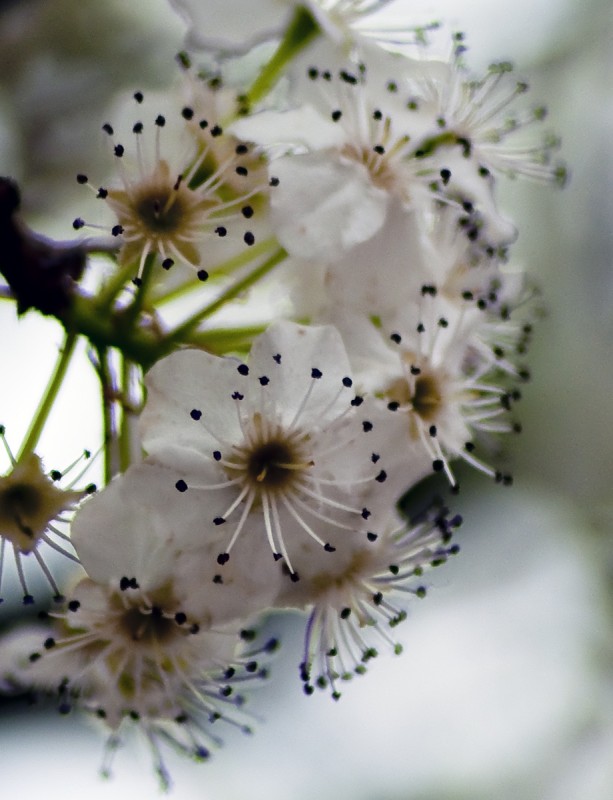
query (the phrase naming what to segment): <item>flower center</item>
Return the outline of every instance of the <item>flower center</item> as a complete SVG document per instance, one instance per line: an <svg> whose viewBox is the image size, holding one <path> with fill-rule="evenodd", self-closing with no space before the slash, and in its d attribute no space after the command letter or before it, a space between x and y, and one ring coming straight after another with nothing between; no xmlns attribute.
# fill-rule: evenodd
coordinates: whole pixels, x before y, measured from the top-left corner
<svg viewBox="0 0 613 800"><path fill-rule="evenodd" d="M426 373L418 376L415 382L415 387L411 403L414 410L424 421L430 421L435 418L440 408L442 401L442 396L438 382L434 376Z"/></svg>
<svg viewBox="0 0 613 800"><path fill-rule="evenodd" d="M226 472L233 479L239 478L240 482L259 498L264 493L286 494L299 490L302 473L313 465L308 453L307 445L309 437L297 432L287 432L278 426L273 425L271 430L260 414L256 412L250 420L245 443L234 448L235 456L231 463L226 464Z"/></svg>
<svg viewBox="0 0 613 800"><path fill-rule="evenodd" d="M119 620L119 627L123 634L133 641L141 643L146 646L158 643L167 643L177 635L178 629L174 620L164 616L159 607L154 606L150 609L143 609L138 607L128 608Z"/></svg>
<svg viewBox="0 0 613 800"><path fill-rule="evenodd" d="M373 185L387 192L391 192L396 188L398 181L397 177L389 161L385 156L381 147L381 152L375 151L372 146L367 146L350 143L346 143L342 149L341 155L358 163L363 165L367 170L371 181Z"/></svg>
<svg viewBox="0 0 613 800"><path fill-rule="evenodd" d="M31 485L25 484L16 484L7 488L0 492L0 517L6 517L14 520L18 520L36 514L39 510L42 503L42 499L39 491Z"/></svg>
<svg viewBox="0 0 613 800"><path fill-rule="evenodd" d="M159 187L146 187L139 196L135 197L134 210L141 222L151 233L161 235L176 232L182 224L186 212L185 205L178 191L171 189Z"/></svg>
<svg viewBox="0 0 613 800"><path fill-rule="evenodd" d="M249 454L247 462L247 474L250 481L254 482L264 488L277 490L286 488L293 482L295 470L300 468L295 450L286 441L278 439L261 443Z"/></svg>

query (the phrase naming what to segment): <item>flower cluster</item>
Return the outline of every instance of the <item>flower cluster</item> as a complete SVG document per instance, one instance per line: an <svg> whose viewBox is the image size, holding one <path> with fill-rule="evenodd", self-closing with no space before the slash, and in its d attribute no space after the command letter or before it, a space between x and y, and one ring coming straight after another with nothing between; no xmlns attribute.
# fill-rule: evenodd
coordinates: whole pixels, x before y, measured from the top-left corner
<svg viewBox="0 0 613 800"><path fill-rule="evenodd" d="M276 640L261 641L253 625L268 611L293 608L305 626L304 647L296 671L306 693L326 687L337 700L344 680L363 673L380 651L402 652L399 625L428 587L426 572L458 552L455 532L461 521L439 497L410 519L401 500L420 483L439 472L438 492L458 493L461 463L506 486L512 478L497 462L498 438L521 430L514 411L528 373L523 361L538 308L533 286L507 263L516 228L497 208L498 176L523 176L554 184L564 181L555 136L533 137L532 128L546 117L543 107L525 107L526 83L515 78L509 63L496 64L476 80L467 70L463 36L415 28L377 37L376 17L386 0L258 2L257 27L240 2L171 1L188 25L187 52L180 54L178 84L161 97L134 92L127 121L102 126L110 141L112 172L101 186L76 164L77 182L91 189L103 222L88 212L74 220L73 229L97 232L80 240L79 253L103 253L113 268L71 283L53 314L68 335L30 434L0 485L0 574L7 542L12 547L25 598L31 604L22 567L23 557L34 552L57 598L36 648L29 633L12 641L15 657L4 682L56 695L62 714L74 707L104 722L111 753L125 729L135 725L148 743L163 787L170 785L162 745L200 760L209 755L212 723L221 718L245 728L244 688L265 677ZM101 491L58 488L59 473L45 474L35 450L78 338L86 338L102 390L104 473ZM61 592L38 551L43 542L81 564L68 589ZM256 42L268 41L269 60L242 58ZM6 275L20 309L32 305ZM56 526L70 523L70 537Z"/></svg>

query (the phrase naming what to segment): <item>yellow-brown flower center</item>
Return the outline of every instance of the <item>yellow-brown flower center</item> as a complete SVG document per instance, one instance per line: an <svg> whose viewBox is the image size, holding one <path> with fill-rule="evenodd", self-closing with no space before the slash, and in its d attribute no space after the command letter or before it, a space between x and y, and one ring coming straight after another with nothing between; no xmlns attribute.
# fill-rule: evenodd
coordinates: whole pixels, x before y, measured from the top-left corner
<svg viewBox="0 0 613 800"><path fill-rule="evenodd" d="M425 421L430 421L434 420L440 408L442 401L442 396L438 382L432 374L425 373L417 377L411 402L414 411Z"/></svg>
<svg viewBox="0 0 613 800"><path fill-rule="evenodd" d="M148 646L155 643L166 643L176 636L179 630L174 620L164 616L159 608L155 606L150 609L143 609L136 607L127 609L119 620L119 627L124 634L133 641Z"/></svg>
<svg viewBox="0 0 613 800"><path fill-rule="evenodd" d="M295 450L282 440L272 440L259 445L250 453L247 463L247 471L250 481L255 482L268 489L280 489L285 488L294 480L297 459Z"/></svg>
<svg viewBox="0 0 613 800"><path fill-rule="evenodd" d="M341 152L342 156L363 165L368 171L370 179L373 185L387 192L392 192L396 187L398 180L396 175L387 158L382 154L376 153L371 146L363 146L347 143L343 148Z"/></svg>
<svg viewBox="0 0 613 800"><path fill-rule="evenodd" d="M147 228L150 233L161 235L175 233L185 221L185 214L189 213L182 193L171 188L153 186L155 187L144 187L134 200L134 210L142 225Z"/></svg>
<svg viewBox="0 0 613 800"><path fill-rule="evenodd" d="M41 462L39 457L31 453L14 466L13 470L7 475L0 478L0 535L12 542L21 552L28 553L34 548L50 522L61 512L69 508L81 497L81 493L62 490L56 487L43 471Z"/></svg>
<svg viewBox="0 0 613 800"><path fill-rule="evenodd" d="M242 444L234 447L234 458L225 468L229 477L233 479L239 478L243 485L249 485L257 497L263 492L271 492L284 493L293 488L300 482L302 473L313 465L309 452L309 436L295 432L288 432L278 425L269 426L260 413L255 413L249 422L247 440Z"/></svg>

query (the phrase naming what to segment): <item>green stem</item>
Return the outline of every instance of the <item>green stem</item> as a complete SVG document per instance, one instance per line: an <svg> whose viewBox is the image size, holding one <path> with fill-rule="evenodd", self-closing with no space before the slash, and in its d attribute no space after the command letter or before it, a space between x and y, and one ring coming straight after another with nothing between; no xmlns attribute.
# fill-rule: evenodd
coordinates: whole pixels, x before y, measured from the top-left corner
<svg viewBox="0 0 613 800"><path fill-rule="evenodd" d="M110 308L119 293L130 281L134 275L134 268L133 264L129 264L121 269L119 269L111 276L109 280L102 288L96 297L96 301L101 309L105 309Z"/></svg>
<svg viewBox="0 0 613 800"><path fill-rule="evenodd" d="M115 430L113 409L114 399L114 388L112 382L112 377L108 361L108 348L96 348L99 362L98 373L101 388L104 444L104 479L105 485L109 483L118 470L118 461L116 452L117 444Z"/></svg>
<svg viewBox="0 0 613 800"><path fill-rule="evenodd" d="M203 308L198 311L169 333L164 339L165 345L186 341L187 337L191 334L201 321L211 316L218 310L257 282L287 257L287 253L282 247L275 252L268 259L249 273L245 277L231 285L214 300Z"/></svg>
<svg viewBox="0 0 613 800"><path fill-rule="evenodd" d="M145 302L147 291L150 285L155 261L155 254L149 253L146 257L141 278L138 283L136 291L132 302L122 314L125 327L132 328L140 313Z"/></svg>
<svg viewBox="0 0 613 800"><path fill-rule="evenodd" d="M282 39L271 58L264 66L247 92L244 99L247 107L254 105L267 95L279 79L287 64L320 33L319 25L308 10L302 6L298 6Z"/></svg>
<svg viewBox="0 0 613 800"><path fill-rule="evenodd" d="M278 246L276 238L272 237L257 243L233 257L215 266L211 276L211 280L220 275L227 275L269 252ZM197 280L186 282L166 292L153 297L152 302L157 307L179 298L192 291L202 287L202 283Z"/></svg>
<svg viewBox="0 0 613 800"><path fill-rule="evenodd" d="M64 323L67 330L75 331L86 337L96 349L115 347L132 361L147 367L157 359L163 349L161 335L149 329L127 326L121 311L116 313L106 313L98 308L96 298L83 295L74 295L71 306Z"/></svg>
<svg viewBox="0 0 613 800"><path fill-rule="evenodd" d="M55 368L44 393L17 458L18 462L33 452L37 445L42 431L51 411L66 374L72 356L74 352L77 339L76 333L67 331Z"/></svg>
<svg viewBox="0 0 613 800"><path fill-rule="evenodd" d="M133 422L134 424L135 405L131 393L131 383L132 373L136 366L120 353L121 363L121 385L119 388L121 395L121 423L119 433L119 468L122 473L127 469L132 460Z"/></svg>
<svg viewBox="0 0 613 800"><path fill-rule="evenodd" d="M224 355L230 352L248 350L254 338L265 331L268 326L267 322L248 326L232 328L219 328L195 333L190 336L190 342L203 348L212 353L219 355Z"/></svg>

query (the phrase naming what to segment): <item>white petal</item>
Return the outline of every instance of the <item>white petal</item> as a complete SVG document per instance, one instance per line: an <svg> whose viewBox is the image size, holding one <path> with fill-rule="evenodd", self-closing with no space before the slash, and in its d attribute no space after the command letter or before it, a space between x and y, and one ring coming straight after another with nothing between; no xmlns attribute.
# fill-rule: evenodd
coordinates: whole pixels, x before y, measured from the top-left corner
<svg viewBox="0 0 613 800"><path fill-rule="evenodd" d="M73 544L82 563L91 578L99 583L117 582L123 577L136 577L142 588L156 587L172 573L174 553L174 534L166 519L153 507L143 505L139 500L139 486L144 478L136 465L109 483L105 489L85 502L74 518L71 532Z"/></svg>
<svg viewBox="0 0 613 800"><path fill-rule="evenodd" d="M278 321L269 327L267 331L253 343L250 360L250 378L257 382L262 375L270 376L274 400L281 419L286 422L291 422L313 382L311 371L315 368L322 372L322 378L317 380L301 416L301 421L310 428L316 429L332 420L347 409L353 395L350 389L343 389L342 380L352 374L343 342L337 330L333 326L308 327L285 321ZM253 385L252 398L254 408L260 399L260 387ZM280 364L273 359L276 355L281 355Z"/></svg>
<svg viewBox="0 0 613 800"><path fill-rule="evenodd" d="M341 127L324 117L308 103L298 108L282 112L272 111L264 111L237 120L229 129L232 134L245 141L250 141L269 148L277 147L295 150L299 149L318 150L342 145L344 138ZM271 172L275 171L273 166Z"/></svg>
<svg viewBox="0 0 613 800"><path fill-rule="evenodd" d="M207 2L200 0L170 0L171 4L188 24L187 47L197 49L225 50L238 53L247 51L257 42L272 38L282 30L288 22L293 10L293 3L282 0L259 0L255 3L251 0L214 0Z"/></svg>
<svg viewBox="0 0 613 800"><path fill-rule="evenodd" d="M388 194L371 183L366 168L357 162L345 163L324 153L283 157L274 163L274 171L280 182L272 196L272 221L280 242L290 254L308 260L322 260L328 263L342 255L344 251L372 237L384 223L389 199Z"/></svg>
<svg viewBox="0 0 613 800"><path fill-rule="evenodd" d="M238 435L238 422L232 394L236 391L245 391L245 378L237 372L238 361L213 356L202 351L185 349L178 351L156 363L145 378L148 394L145 408L141 416L140 427L143 445L148 455L156 455L170 447L195 451L205 451L209 456L216 445L216 436L232 438ZM201 412L201 420L192 418L191 411Z"/></svg>

